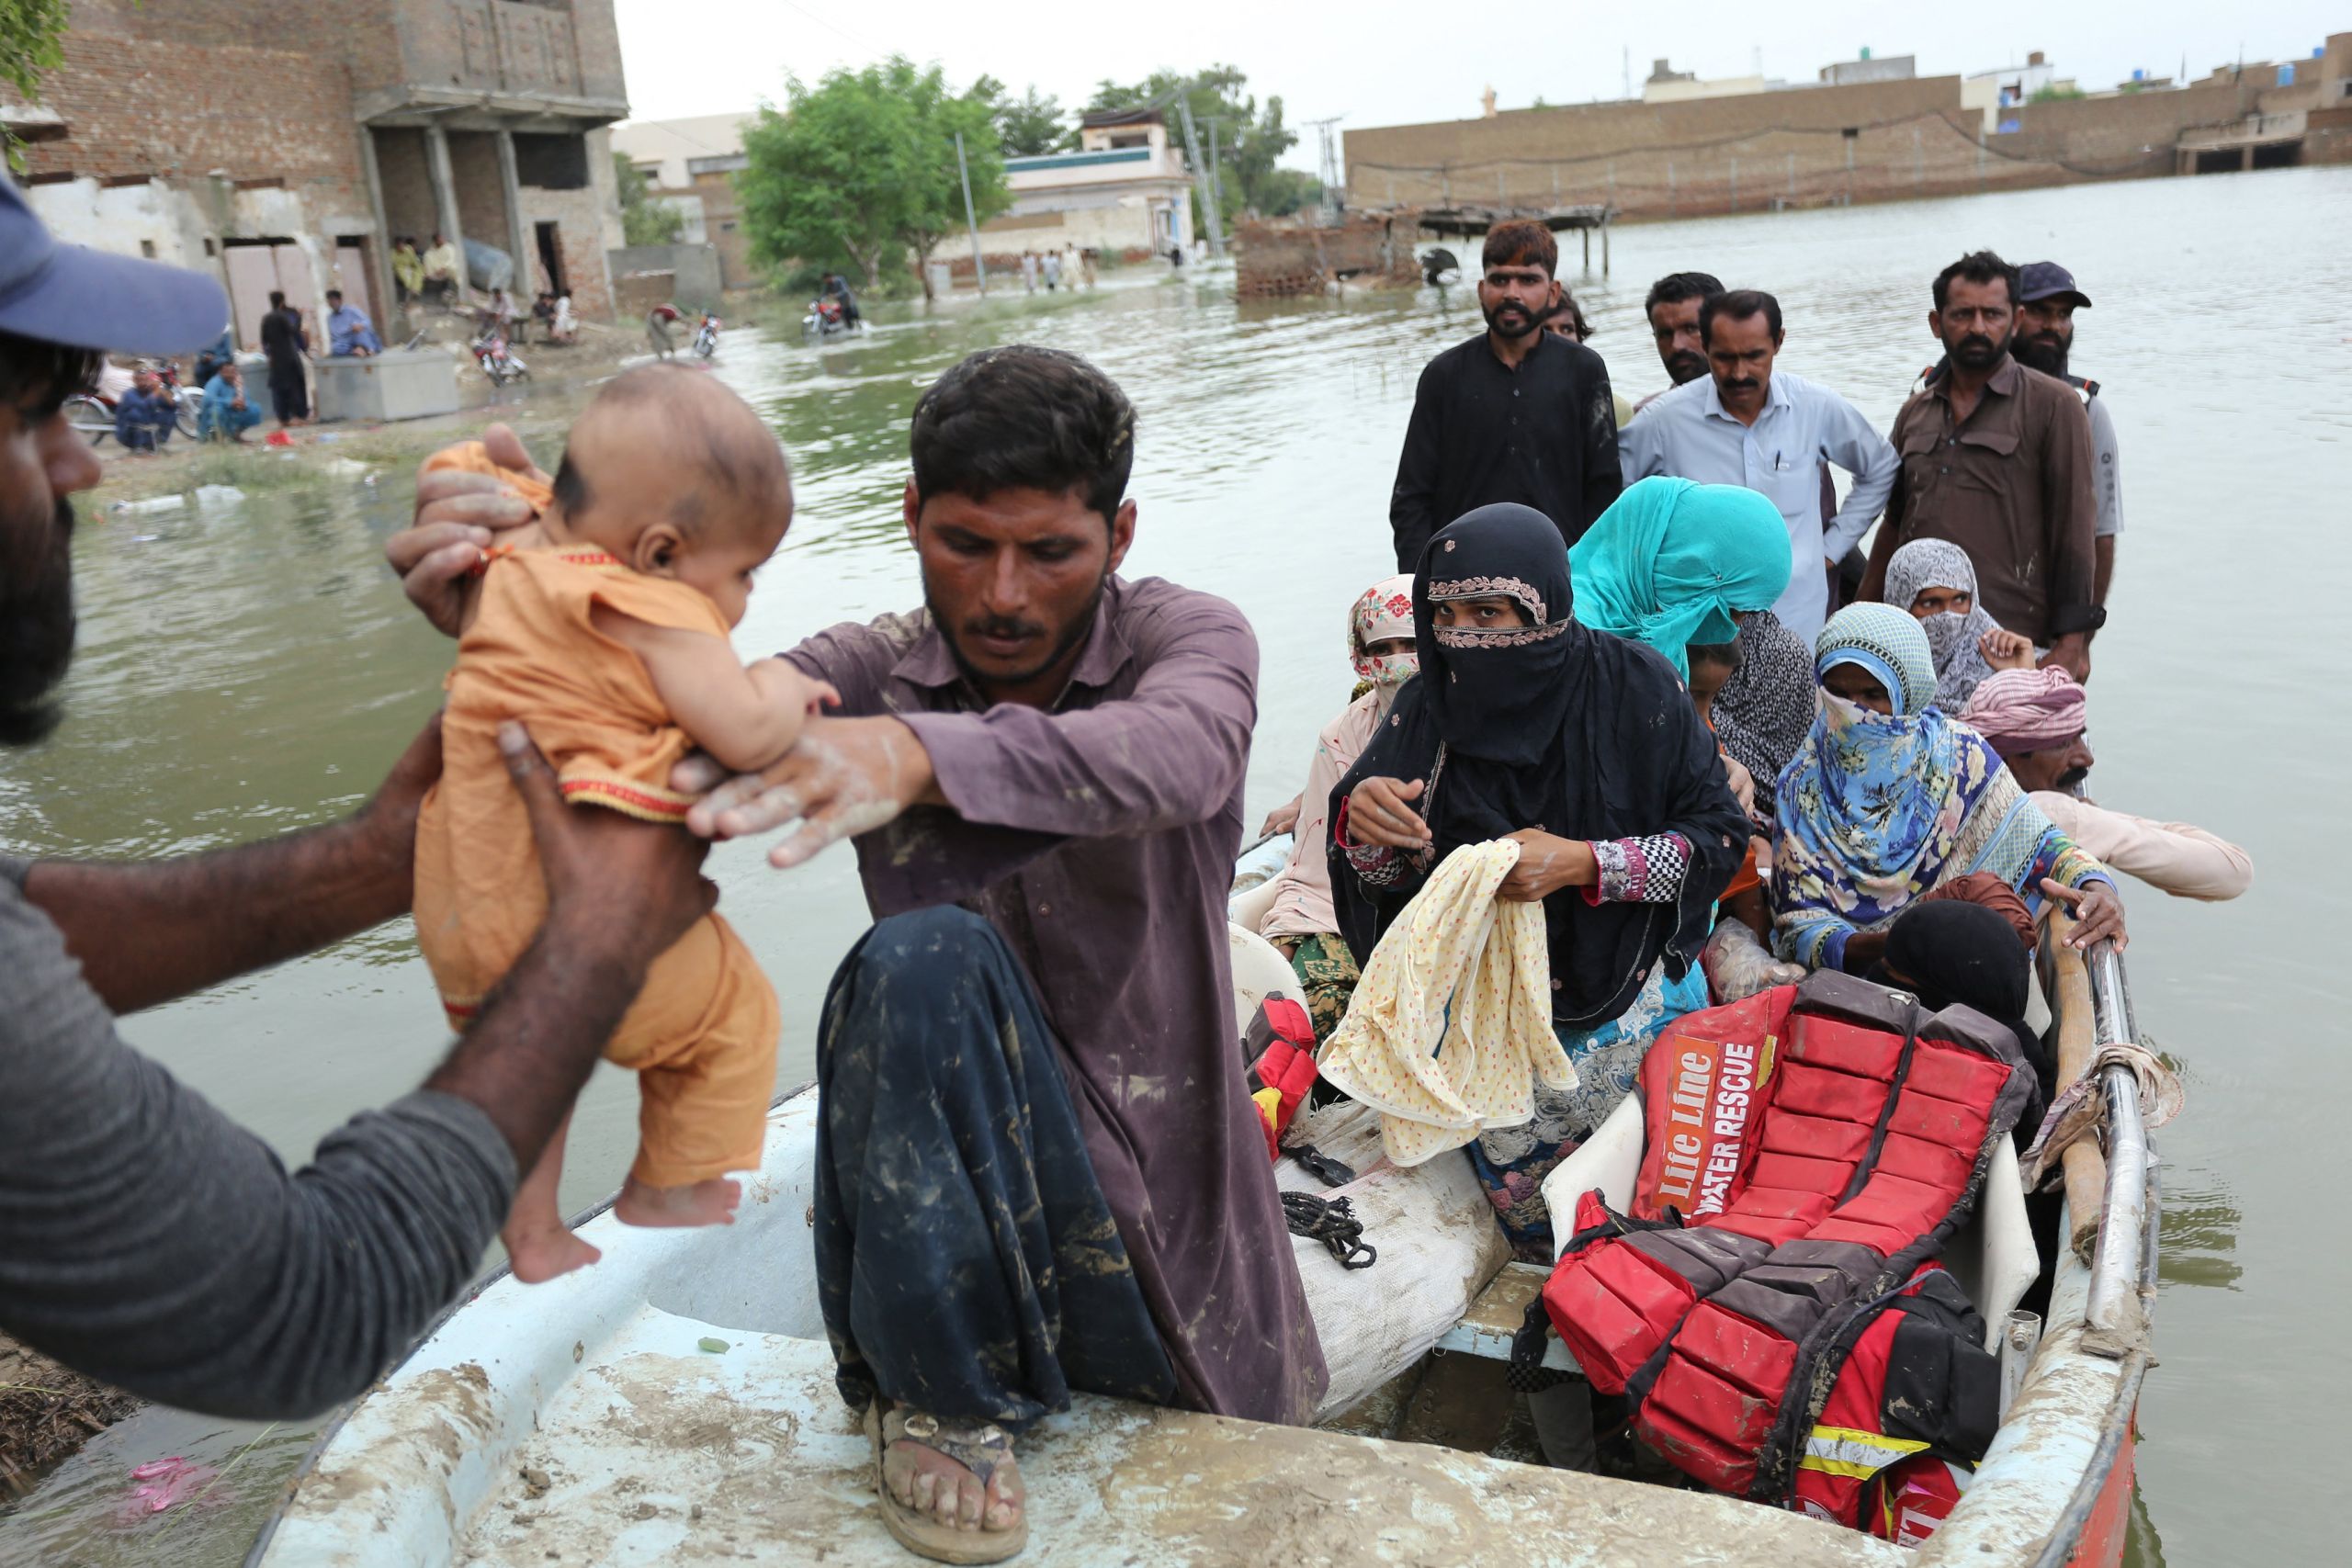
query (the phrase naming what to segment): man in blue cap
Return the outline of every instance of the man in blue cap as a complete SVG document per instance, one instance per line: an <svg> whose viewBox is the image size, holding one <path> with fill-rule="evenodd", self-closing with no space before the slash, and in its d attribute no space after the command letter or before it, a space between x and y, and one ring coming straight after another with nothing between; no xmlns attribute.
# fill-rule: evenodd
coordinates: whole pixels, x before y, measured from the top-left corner
<svg viewBox="0 0 2352 1568"><path fill-rule="evenodd" d="M2093 479L2098 498L2095 602L2105 606L2114 570L2116 541L2122 525L2117 436L2107 404L2099 398L2099 383L2069 373L2075 312L2092 304L2067 269L2053 261L2029 263L2020 268L2020 292L2012 353L2025 366L2067 382L2083 400L2090 424L2095 458Z"/></svg>
<svg viewBox="0 0 2352 1568"><path fill-rule="evenodd" d="M346 821L203 855L119 864L0 859L0 1330L78 1371L173 1405L254 1419L308 1416L361 1392L469 1279L526 1170L567 1111L654 957L712 906L696 840L607 812L568 813L544 761L517 726L503 741L530 814L550 897L546 935L420 1089L329 1134L311 1166L289 1176L267 1145L121 1041L114 1019L316 949L409 911L415 812L440 768L437 718L410 746L373 799ZM0 746L32 746L56 727L74 641L72 496L99 481L96 457L62 415L63 400L90 384L102 351L175 355L214 338L230 314L221 288L200 274L54 243L12 183L0 177Z"/></svg>

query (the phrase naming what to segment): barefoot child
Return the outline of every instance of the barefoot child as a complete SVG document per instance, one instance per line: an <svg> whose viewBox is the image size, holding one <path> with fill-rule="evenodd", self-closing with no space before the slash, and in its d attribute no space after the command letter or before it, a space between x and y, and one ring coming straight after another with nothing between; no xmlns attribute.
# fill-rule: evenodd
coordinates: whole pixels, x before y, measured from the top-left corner
<svg viewBox="0 0 2352 1568"><path fill-rule="evenodd" d="M672 766L697 748L737 773L770 764L794 743L808 707L830 692L775 658L743 666L728 640L745 608L753 570L775 550L791 518L789 472L776 439L747 405L707 375L651 367L616 378L574 424L553 487L526 496L540 514L488 560L447 683L442 779L424 803L417 834L414 908L419 939L452 1022L460 1029L538 932L547 905L528 825L496 745L502 722L520 719L547 756L569 801L657 821L682 821L692 800L667 787ZM623 1223L662 1226L730 1223L740 1190L724 1173L758 1165L780 1023L774 992L733 929L714 912L660 958L604 1054L640 1075L640 1146L615 1209ZM599 1252L564 1227L557 1203L565 1134L560 1129L519 1190L502 1235L517 1278L536 1283L596 1260ZM434 464L491 469L478 443L443 454Z"/></svg>

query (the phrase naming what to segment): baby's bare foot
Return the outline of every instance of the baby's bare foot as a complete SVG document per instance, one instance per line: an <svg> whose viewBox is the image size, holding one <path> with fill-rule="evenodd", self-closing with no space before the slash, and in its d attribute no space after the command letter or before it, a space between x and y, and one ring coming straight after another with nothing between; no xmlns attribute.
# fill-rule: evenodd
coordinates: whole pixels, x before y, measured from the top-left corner
<svg viewBox="0 0 2352 1568"><path fill-rule="evenodd" d="M552 1226L510 1227L501 1233L514 1277L526 1283L534 1284L546 1281L600 1260L601 1252L559 1223Z"/></svg>
<svg viewBox="0 0 2352 1568"><path fill-rule="evenodd" d="M739 1182L723 1177L684 1186L659 1188L642 1184L633 1177L626 1180L615 1205L615 1213L625 1224L650 1227L685 1227L732 1224L741 1191Z"/></svg>

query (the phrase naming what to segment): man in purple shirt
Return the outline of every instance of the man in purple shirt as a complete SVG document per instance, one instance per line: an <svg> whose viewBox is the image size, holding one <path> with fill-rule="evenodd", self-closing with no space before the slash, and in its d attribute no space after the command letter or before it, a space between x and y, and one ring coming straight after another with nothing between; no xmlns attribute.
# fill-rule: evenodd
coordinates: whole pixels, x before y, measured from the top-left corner
<svg viewBox="0 0 2352 1568"><path fill-rule="evenodd" d="M697 808L690 825L726 837L797 823L769 855L786 868L852 835L875 925L848 956L824 1000L819 1039L821 1121L816 1222L820 1293L845 1398L875 1411L887 1438L882 1512L903 1541L951 1529L967 1562L1012 1554L1026 1536L1008 1434L1087 1389L1275 1422L1309 1419L1327 1380L1231 1025L1225 900L1238 843L1258 657L1249 624L1229 603L1160 581L1114 575L1134 537L1133 410L1115 384L1075 355L1019 345L976 354L941 378L917 405L903 516L922 568L925 609L823 631L784 656L841 691L840 716L812 718L794 752L764 777L727 783ZM419 525L390 547L415 598L447 625L456 577L499 523L478 475L421 486Z"/></svg>

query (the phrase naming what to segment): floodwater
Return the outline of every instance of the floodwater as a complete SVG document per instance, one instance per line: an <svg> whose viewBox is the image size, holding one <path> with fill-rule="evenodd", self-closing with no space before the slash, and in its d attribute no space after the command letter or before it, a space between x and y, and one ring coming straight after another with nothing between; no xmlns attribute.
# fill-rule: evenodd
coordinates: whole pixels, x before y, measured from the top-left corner
<svg viewBox="0 0 2352 1568"><path fill-rule="evenodd" d="M2127 513L2110 626L2095 645L2093 791L2109 805L2205 825L2249 846L2258 876L2245 899L2211 907L2132 891L2131 975L2143 1026L2185 1066L2188 1112L2161 1136L2166 1213L2158 1353L2141 1411L2142 1562L2310 1562L2341 1553L2328 1480L2352 1386L2337 1328L2352 1279L2333 1177L2352 1078L2338 992L2346 902L2342 784L2351 756L2322 663L2352 595L2352 555L2341 547L2352 456L2352 170L2293 170L1630 228L1613 236L1614 278L1571 276L1620 388L1637 397L1664 382L1638 314L1648 278L1689 267L1777 292L1787 312L1785 366L1843 390L1883 430L1934 348L1923 327L1932 272L1966 248L2064 261L2098 304L2078 318L2077 370L2101 380L2121 435ZM1236 305L1225 274L1170 283L1141 269L1111 275L1102 290L890 314L864 340L821 349L732 334L718 371L774 421L798 470L798 514L784 551L763 572L739 646L763 654L831 622L913 606L919 588L899 519L907 414L922 385L972 348L1023 339L1084 353L1121 381L1139 409L1137 540L1127 568L1227 594L1255 622L1263 657L1252 817L1296 790L1317 728L1348 695L1340 626L1351 598L1391 568L1385 499L1418 371L1430 355L1478 329L1464 291ZM406 520L407 476L256 498L239 506L86 516L77 548L85 628L68 728L41 750L0 757L0 848L24 853L142 856L198 851L319 822L355 806L433 708L451 649L411 613L379 561L382 538ZM407 930L400 927L127 1021L128 1034L297 1161L344 1115L413 1087L445 1045L437 1007ZM0 1561L233 1562L300 1436L152 1412L97 1443L0 1527ZM845 848L789 876L738 846L713 857L727 908L786 998L783 1081L804 1080L821 986L865 918ZM209 1515L130 1528L111 1519L128 1465L167 1451L236 1466ZM566 1202L584 1206L617 1184L633 1139L627 1075L603 1070L572 1133Z"/></svg>

